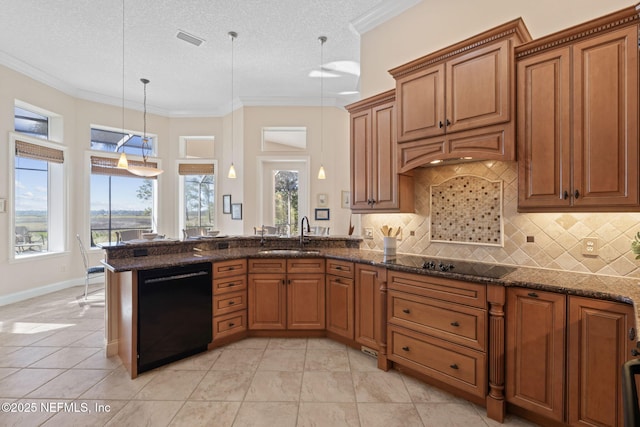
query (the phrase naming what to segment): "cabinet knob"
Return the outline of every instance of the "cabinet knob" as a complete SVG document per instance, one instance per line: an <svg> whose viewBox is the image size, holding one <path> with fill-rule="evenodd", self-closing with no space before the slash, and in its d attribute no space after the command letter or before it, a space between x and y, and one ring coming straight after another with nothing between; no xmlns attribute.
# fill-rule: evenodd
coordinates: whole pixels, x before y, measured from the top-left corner
<svg viewBox="0 0 640 427"><path fill-rule="evenodd" d="M459 369L458 365L454 363L455 364L451 364L450 367L451 368L457 370Z"/></svg>
<svg viewBox="0 0 640 427"><path fill-rule="evenodd" d="M401 348L403 349L401 350L405 351L409 351L411 349L407 346L405 346Z"/></svg>
<svg viewBox="0 0 640 427"><path fill-rule="evenodd" d="M236 325L233 323L229 323L229 327L232 327Z"/></svg>
<svg viewBox="0 0 640 427"><path fill-rule="evenodd" d="M454 327L459 327L459 325L460 327L459 322L455 321L453 322L451 322L450 325Z"/></svg>
<svg viewBox="0 0 640 427"><path fill-rule="evenodd" d="M635 357L638 357L636 356L640 355L640 351L639 353L635 348L631 350L631 355Z"/></svg>
<svg viewBox="0 0 640 427"><path fill-rule="evenodd" d="M576 189L574 193L575 200L576 198L577 200L580 196L580 194L578 190Z"/></svg>
<svg viewBox="0 0 640 427"><path fill-rule="evenodd" d="M537 293L533 292L529 292L528 295L530 297L537 298L539 297Z"/></svg>
<svg viewBox="0 0 640 427"><path fill-rule="evenodd" d="M567 200L569 197L568 191L564 190L566 191L563 192L562 199Z"/></svg>
<svg viewBox="0 0 640 427"><path fill-rule="evenodd" d="M634 327L631 327L629 330L628 334L629 340L634 341L636 337L636 331Z"/></svg>
<svg viewBox="0 0 640 427"><path fill-rule="evenodd" d="M410 309L406 308L402 310L403 313L410 314Z"/></svg>
<svg viewBox="0 0 640 427"><path fill-rule="evenodd" d="M439 121L439 128L443 128L444 127L444 123L441 121Z"/></svg>
<svg viewBox="0 0 640 427"><path fill-rule="evenodd" d="M450 120L448 118L446 121L446 126L450 126L451 124Z"/></svg>

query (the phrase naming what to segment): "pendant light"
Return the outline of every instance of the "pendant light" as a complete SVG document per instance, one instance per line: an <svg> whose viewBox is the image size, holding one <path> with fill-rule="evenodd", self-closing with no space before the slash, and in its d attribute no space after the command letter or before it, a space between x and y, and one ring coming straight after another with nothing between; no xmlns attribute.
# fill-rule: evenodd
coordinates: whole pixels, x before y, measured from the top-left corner
<svg viewBox="0 0 640 427"><path fill-rule="evenodd" d="M144 77L139 80L143 83L144 91L144 99L143 103L144 107L143 118L143 135L141 148L143 159L143 166L129 166L128 170L134 174L143 177L154 177L163 173L163 170L150 165L147 160L147 154L150 148L149 145L149 139L146 134L146 122L147 110L146 106L147 102L147 85L150 81Z"/></svg>
<svg viewBox="0 0 640 427"><path fill-rule="evenodd" d="M233 31L228 33L231 40L231 110L231 149L232 153L231 160L231 164L228 173L228 179L236 179L236 172L234 164L234 109L233 105L234 99L234 42L238 34Z"/></svg>
<svg viewBox="0 0 640 427"><path fill-rule="evenodd" d="M122 3L122 114L122 133L123 137L122 144L116 148L116 152L122 146L122 152L119 159L117 164L117 168L124 169L128 169L128 161L124 149L124 142L125 135L124 128L125 106L125 38L125 0L123 0Z"/></svg>
<svg viewBox="0 0 640 427"><path fill-rule="evenodd" d="M323 166L323 162L324 122L324 85L323 54L324 44L327 40L327 36L321 36L317 39L320 41L320 99L320 112L321 118L320 123L321 157L321 164L320 168L318 172L318 180L326 180L326 175L325 170Z"/></svg>

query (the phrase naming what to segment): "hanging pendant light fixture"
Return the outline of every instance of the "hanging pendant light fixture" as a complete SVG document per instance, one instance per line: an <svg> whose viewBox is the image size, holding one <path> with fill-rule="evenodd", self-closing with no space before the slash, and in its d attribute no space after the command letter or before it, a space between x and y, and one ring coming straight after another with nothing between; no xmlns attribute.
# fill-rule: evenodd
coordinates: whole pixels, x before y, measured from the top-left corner
<svg viewBox="0 0 640 427"><path fill-rule="evenodd" d="M147 102L147 85L150 81L144 77L139 80L143 83L144 91L144 99L143 106L144 104L143 121L143 135L141 148L143 159L143 164L140 166L129 166L128 169L133 174L144 177L154 177L163 173L163 170L155 167L148 163L148 151L150 150L149 143L149 139L146 134L146 122L147 110L146 106Z"/></svg>
<svg viewBox="0 0 640 427"><path fill-rule="evenodd" d="M234 164L234 108L233 104L234 100L234 42L238 34L233 31L228 33L231 40L231 111L231 149L232 153L231 164L229 168L228 175L228 179L236 179L237 176Z"/></svg>
<svg viewBox="0 0 640 427"><path fill-rule="evenodd" d="M324 44L327 40L327 36L321 36L317 39L320 41L320 99L320 111L321 118L320 123L321 157L321 164L320 168L318 172L318 180L326 180L326 175L325 170L323 166L323 162L324 128L324 85L323 54Z"/></svg>
<svg viewBox="0 0 640 427"><path fill-rule="evenodd" d="M124 169L128 169L128 161L124 150L125 136L124 127L125 105L125 37L125 0L123 0L122 3L122 133L123 137L122 144L118 144L116 148L116 152L121 146L122 152L119 159L117 164L117 168Z"/></svg>

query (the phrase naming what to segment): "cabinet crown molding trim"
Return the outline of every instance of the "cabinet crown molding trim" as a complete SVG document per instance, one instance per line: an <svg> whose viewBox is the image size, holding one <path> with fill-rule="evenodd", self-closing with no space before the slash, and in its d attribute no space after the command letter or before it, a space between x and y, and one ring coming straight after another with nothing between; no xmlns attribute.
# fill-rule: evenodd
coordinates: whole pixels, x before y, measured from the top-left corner
<svg viewBox="0 0 640 427"><path fill-rule="evenodd" d="M520 38L522 42L530 42L532 38L522 18L518 18L511 21L455 44L419 58L400 66L394 68L388 71L395 79L432 65L432 64L443 61L454 56L479 47L516 34Z"/></svg>
<svg viewBox="0 0 640 427"><path fill-rule="evenodd" d="M516 59L520 59L544 50L561 46L566 44L573 43L579 40L605 32L614 30L618 28L628 26L633 24L637 25L640 20L640 4L630 7L578 25L568 28L521 45L515 48L515 55Z"/></svg>
<svg viewBox="0 0 640 427"><path fill-rule="evenodd" d="M353 113L362 110L368 109L375 106L395 101L396 93L395 88L356 102L345 106L345 108L349 113Z"/></svg>

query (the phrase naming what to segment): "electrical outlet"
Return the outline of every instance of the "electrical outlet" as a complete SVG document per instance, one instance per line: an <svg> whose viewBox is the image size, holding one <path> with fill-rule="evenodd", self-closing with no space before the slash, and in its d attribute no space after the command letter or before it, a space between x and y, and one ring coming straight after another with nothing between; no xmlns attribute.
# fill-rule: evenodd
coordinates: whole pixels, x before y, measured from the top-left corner
<svg viewBox="0 0 640 427"><path fill-rule="evenodd" d="M365 227L363 230L363 232L364 238L369 239L373 239L373 228L369 227Z"/></svg>
<svg viewBox="0 0 640 427"><path fill-rule="evenodd" d="M582 254L585 256L597 256L599 252L598 238L594 237L590 237L582 239Z"/></svg>
<svg viewBox="0 0 640 427"><path fill-rule="evenodd" d="M409 234L411 236L415 236L415 231L413 230L411 230Z"/></svg>

